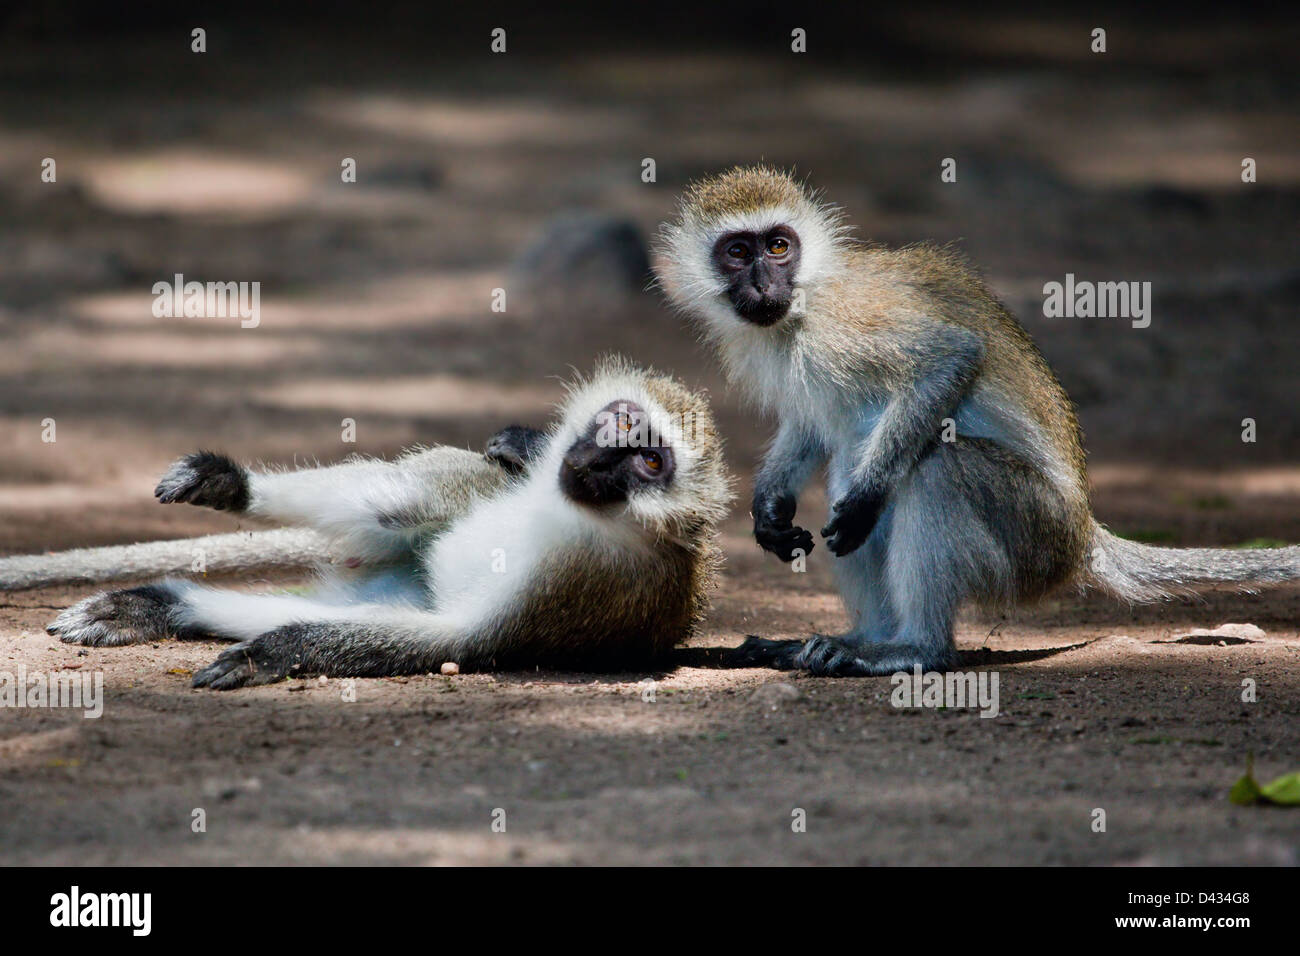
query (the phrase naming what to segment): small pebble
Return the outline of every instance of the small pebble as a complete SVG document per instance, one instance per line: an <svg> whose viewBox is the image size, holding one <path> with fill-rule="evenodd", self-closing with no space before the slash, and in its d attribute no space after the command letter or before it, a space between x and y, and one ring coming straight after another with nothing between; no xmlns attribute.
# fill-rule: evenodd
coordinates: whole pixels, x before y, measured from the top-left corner
<svg viewBox="0 0 1300 956"><path fill-rule="evenodd" d="M802 695L800 691L791 684L784 682L770 682L761 685L752 692L750 700L772 710L778 710L781 705L800 699Z"/></svg>
<svg viewBox="0 0 1300 956"><path fill-rule="evenodd" d="M446 662L441 665L440 673L447 676L456 675L459 673L459 667L457 663L453 662Z"/></svg>

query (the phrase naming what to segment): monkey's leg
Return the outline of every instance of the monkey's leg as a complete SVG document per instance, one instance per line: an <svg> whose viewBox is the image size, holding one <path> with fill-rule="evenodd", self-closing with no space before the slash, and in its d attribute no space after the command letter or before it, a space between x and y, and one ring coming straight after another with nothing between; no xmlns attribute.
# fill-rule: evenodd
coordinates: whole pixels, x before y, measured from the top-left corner
<svg viewBox="0 0 1300 956"><path fill-rule="evenodd" d="M417 582L389 580L382 574L339 585L331 592L305 596L292 594L251 594L209 587L182 580L164 580L146 586L98 593L63 611L46 629L64 642L96 646L114 646L169 638L247 640L294 621L356 617L362 608L392 606L384 602L418 600L421 595Z"/></svg>
<svg viewBox="0 0 1300 956"><path fill-rule="evenodd" d="M856 551L845 557L834 560L833 569L851 626L844 637L859 643L885 641L897 632L899 625L887 578L887 561L892 534L894 508L892 504L887 506L866 542Z"/></svg>
<svg viewBox="0 0 1300 956"><path fill-rule="evenodd" d="M306 620L283 626L231 647L193 677L193 686L222 690L277 681L289 675L323 675L343 677L384 676L432 672L448 661L475 666L474 645L483 643L473 630L467 629L441 614L375 608L351 620Z"/></svg>
<svg viewBox="0 0 1300 956"><path fill-rule="evenodd" d="M835 567L845 602L853 621L850 632L837 636L814 636L795 659L795 666L825 676L866 676L908 671L919 664L924 671L949 669L954 658L952 634L955 615L963 599L972 591L974 575L992 572L1000 548L959 493L955 493L939 467L926 460L895 494L888 535L878 540L879 524L863 547Z"/></svg>
<svg viewBox="0 0 1300 956"><path fill-rule="evenodd" d="M792 668L805 668L817 674L850 676L876 672L867 668L867 662L877 655L888 656L872 648L895 639L902 627L891 584L888 561L895 532L896 503L892 502L885 508L864 544L849 555L835 559L833 569L850 623L849 630L841 635L815 635L808 640L791 662Z"/></svg>
<svg viewBox="0 0 1300 956"><path fill-rule="evenodd" d="M816 673L843 675L882 675L919 666L924 670L947 670L957 659L952 633L956 614L963 603L973 597L989 602L1006 602L1039 594L1068 577L1075 562L1068 541L1077 536L1061 496L1046 477L1010 451L983 439L962 439L955 443L939 443L894 493L883 570L889 610L896 622L892 633L881 633L867 623L844 637L811 639L795 663Z"/></svg>
<svg viewBox="0 0 1300 956"><path fill-rule="evenodd" d="M829 673L833 668L830 662L838 653L846 659L835 663L836 668L857 657L850 648L888 639L897 631L898 626L885 577L885 562L892 521L893 505L887 507L864 545L846 557L835 559L834 569L850 623L850 631L835 637L816 635L809 640L773 640L752 636L726 656L728 665L735 667L771 667L785 671L807 667L809 658L804 653L807 645L821 648L820 670Z"/></svg>

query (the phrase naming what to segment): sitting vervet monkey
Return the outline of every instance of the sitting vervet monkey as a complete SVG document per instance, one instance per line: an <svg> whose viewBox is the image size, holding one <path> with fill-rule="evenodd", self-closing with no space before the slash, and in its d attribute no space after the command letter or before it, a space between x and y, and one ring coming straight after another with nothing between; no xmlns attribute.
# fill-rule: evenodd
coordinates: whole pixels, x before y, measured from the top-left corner
<svg viewBox="0 0 1300 956"><path fill-rule="evenodd" d="M717 567L716 527L732 497L708 403L675 381L608 359L589 381L576 382L562 408L561 421L547 434L514 427L496 436L486 457L446 446L414 451L393 462L362 460L302 471L253 472L223 456L202 452L178 460L160 480L156 494L162 502L187 502L316 528L345 559L311 595L257 595L221 590L178 579L95 595L60 613L48 630L68 643L115 645L175 636L240 641L194 677L194 686L226 689L275 681L289 674L377 676L435 671L447 661L469 670L558 664L587 669L641 667L659 660L697 626Z"/></svg>
<svg viewBox="0 0 1300 956"><path fill-rule="evenodd" d="M812 534L793 524L797 496L817 469L826 464L831 515L823 530L852 626L846 634L783 642L750 639L734 659L832 675L880 675L914 668L947 669L956 661L953 633L955 613L970 598L995 606L1033 599L1066 582L1098 585L1128 601L1151 601L1213 582L1273 582L1300 578L1300 548L1229 550L1155 548L1117 538L1092 518L1081 435L1072 404L1024 329L956 254L925 244L893 250L850 240L839 213L781 171L755 166L735 169L688 188L676 221L664 227L657 252L657 274L672 303L694 316L718 351L727 376L779 420L777 435L756 477L752 511L757 542L786 562L813 549Z"/></svg>

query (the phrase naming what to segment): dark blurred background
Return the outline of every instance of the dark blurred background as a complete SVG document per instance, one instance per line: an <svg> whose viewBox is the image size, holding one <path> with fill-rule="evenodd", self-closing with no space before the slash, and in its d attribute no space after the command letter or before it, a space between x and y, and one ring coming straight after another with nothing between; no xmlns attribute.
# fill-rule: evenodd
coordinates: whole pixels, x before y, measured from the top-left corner
<svg viewBox="0 0 1300 956"><path fill-rule="evenodd" d="M130 4L51 2L0 11L0 435L0 551L24 551L228 529L228 518L152 504L152 481L170 459L199 445L278 462L392 452L416 440L476 445L503 423L545 420L563 377L610 349L665 367L716 396L735 471L747 477L771 428L738 403L690 332L645 287L643 246L691 177L758 159L796 168L846 209L860 236L891 242L958 242L1034 336L1078 405L1088 438L1099 517L1133 536L1176 543L1300 540L1300 417L1297 413L1300 179L1296 21L1234 8L1215 17L1101 4L1076 14L994 4L975 14L929 4L807 12L789 4L629 6L617 11L496 4L444 10L429 4ZM1137 330L1121 319L1044 319L1041 287L1070 273L1087 280L1152 282L1152 326ZM260 281L261 325L241 330L237 320L154 318L150 287L178 273L200 281ZM489 51L493 27L507 30L507 53ZM807 53L791 53L791 29L807 30ZM1257 160L1258 182L1241 182L1242 158ZM507 312L490 311L492 289L507 288ZM205 28L207 53L190 52L192 28ZM340 182L343 158L357 160L357 183ZM957 182L940 182L940 162L957 159ZM340 441L342 418L356 419L357 443ZM1241 420L1256 419L1258 442L1241 442ZM1107 53L1091 52L1093 28L1106 29ZM41 182L43 158L57 160L57 182ZM45 418L56 420L57 442L40 441ZM744 547L744 508L737 509L734 542ZM641 181L643 159L655 160L656 182Z"/></svg>

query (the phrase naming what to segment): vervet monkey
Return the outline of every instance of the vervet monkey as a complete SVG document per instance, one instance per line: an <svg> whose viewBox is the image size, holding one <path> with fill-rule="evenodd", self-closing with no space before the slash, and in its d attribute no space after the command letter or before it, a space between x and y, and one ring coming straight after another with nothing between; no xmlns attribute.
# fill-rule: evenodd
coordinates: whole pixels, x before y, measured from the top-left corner
<svg viewBox="0 0 1300 956"><path fill-rule="evenodd" d="M284 472L254 472L220 455L203 452L178 460L160 480L156 494L163 502L188 502L315 528L344 559L312 595L250 595L177 579L95 595L60 613L48 630L70 644L115 645L175 636L240 641L192 679L195 686L225 689L274 681L292 673L363 677L427 672L454 661L462 670L544 665L599 669L646 666L691 634L701 616L720 556L714 538L732 496L711 414L704 398L667 379L612 358L571 388L558 424L546 434L514 427L494 438L493 461L461 449L437 447L409 453L396 461L357 460L330 467Z"/></svg>
<svg viewBox="0 0 1300 956"><path fill-rule="evenodd" d="M891 249L852 241L840 213L783 172L760 166L734 169L690 186L681 202L678 218L663 228L656 255L659 281L674 304L694 317L719 353L728 378L779 420L777 434L756 476L752 511L757 542L786 562L813 549L812 534L794 524L797 496L819 467L826 465L831 513L823 530L851 623L848 633L799 642L750 639L734 659L832 675L880 675L914 668L943 670L955 664L954 617L969 598L997 607L1035 598L1066 582L1098 585L1131 602L1153 601L1212 582L1256 583L1300 579L1300 548L1229 550L1156 548L1117 538L1092 518L1081 433L1072 404L1025 330L956 254L927 244Z"/></svg>

